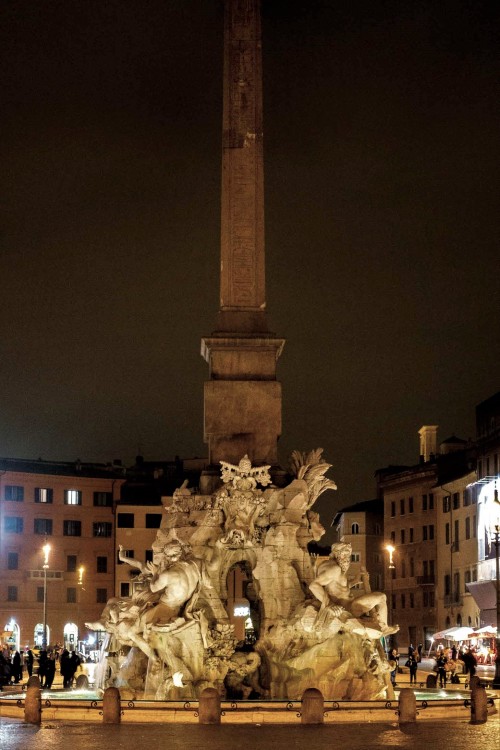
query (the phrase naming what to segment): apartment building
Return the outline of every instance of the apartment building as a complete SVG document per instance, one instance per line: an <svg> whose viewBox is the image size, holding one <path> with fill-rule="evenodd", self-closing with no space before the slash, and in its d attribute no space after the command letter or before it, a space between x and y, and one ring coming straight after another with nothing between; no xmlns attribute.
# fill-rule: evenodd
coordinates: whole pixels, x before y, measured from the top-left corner
<svg viewBox="0 0 500 750"><path fill-rule="evenodd" d="M115 542L114 505L119 498L124 476L121 467L101 464L37 461L18 459L0 459L0 624L3 634L2 640L17 649L35 645L41 646L45 635L48 644L60 643L72 648L92 634L85 628L85 621L96 620L107 600L114 592L114 556Z"/></svg>

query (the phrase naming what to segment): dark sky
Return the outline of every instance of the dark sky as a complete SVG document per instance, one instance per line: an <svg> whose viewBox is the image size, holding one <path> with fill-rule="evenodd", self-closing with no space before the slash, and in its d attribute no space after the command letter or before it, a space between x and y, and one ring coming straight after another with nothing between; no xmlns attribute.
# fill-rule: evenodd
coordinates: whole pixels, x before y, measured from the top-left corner
<svg viewBox="0 0 500 750"><path fill-rule="evenodd" d="M340 490L329 499L330 509L374 496L373 470L383 465L417 461L419 426L438 423L440 437L474 435L474 406L499 390L498 214L499 178L498 3L481 1L263 0L267 293L272 329L288 340L278 368L283 388L282 463L292 448L323 447ZM150 460L206 454L202 439L203 382L209 371L199 353L201 337L213 331L218 299L219 229L222 96L222 3L218 0L12 0L2 3L2 120L0 189L2 197L0 356L0 456L131 461L139 450Z"/></svg>

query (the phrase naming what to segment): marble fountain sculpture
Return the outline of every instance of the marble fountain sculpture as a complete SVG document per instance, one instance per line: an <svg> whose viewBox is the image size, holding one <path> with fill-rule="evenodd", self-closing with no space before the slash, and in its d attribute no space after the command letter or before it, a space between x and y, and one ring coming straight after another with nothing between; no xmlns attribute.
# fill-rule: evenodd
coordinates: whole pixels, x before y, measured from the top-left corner
<svg viewBox="0 0 500 750"><path fill-rule="evenodd" d="M321 448L308 454L292 453L292 481L282 489L272 485L268 466L253 467L246 455L237 466L221 461L222 486L212 495L197 495L185 486L179 488L165 506L163 519L153 546L153 561L145 564L119 553L122 560L137 569L132 597L109 599L99 622L87 623L88 628L106 631L98 679L99 688L118 687L123 697L163 700L196 698L205 687L215 687L223 697L252 697L297 700L309 686L320 689L325 699L364 700L393 697L388 665L380 638L398 630L387 625L386 595L370 590L368 574L363 569L360 578L348 579L351 545L333 544L330 557L319 563L308 553L308 542L320 539L325 531L312 507L324 490L337 488L325 475L331 465L323 461ZM254 645L237 643L227 610L227 576L235 565L244 565L251 573L260 622Z"/></svg>

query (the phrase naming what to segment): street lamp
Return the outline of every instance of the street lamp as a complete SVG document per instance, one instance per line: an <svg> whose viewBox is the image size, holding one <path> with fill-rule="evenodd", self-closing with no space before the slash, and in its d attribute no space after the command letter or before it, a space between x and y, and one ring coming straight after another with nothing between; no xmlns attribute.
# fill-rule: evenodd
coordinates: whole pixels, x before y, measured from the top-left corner
<svg viewBox="0 0 500 750"><path fill-rule="evenodd" d="M51 549L50 544L46 543L42 548L44 555L43 570L44 576L43 599L43 631L42 646L44 650L47 648L47 571L49 567L49 554Z"/></svg>
<svg viewBox="0 0 500 750"><path fill-rule="evenodd" d="M390 571L389 575L390 585L389 617L389 625L393 625L393 571L395 570L395 566L393 560L393 554L395 551L395 547L390 544L385 545L385 549L389 554L389 563L388 570Z"/></svg>
<svg viewBox="0 0 500 750"><path fill-rule="evenodd" d="M500 503L497 490L495 487L493 503L493 513L491 517L490 529L495 547L496 581L496 624L497 628L496 635L496 642L495 673L492 685L493 689L500 690Z"/></svg>
<svg viewBox="0 0 500 750"><path fill-rule="evenodd" d="M79 588L79 591L77 595L77 639L76 648L79 652L79 641L80 619L80 610L82 594L84 590L83 585L83 579L85 568L81 565L78 569L78 579L77 583Z"/></svg>

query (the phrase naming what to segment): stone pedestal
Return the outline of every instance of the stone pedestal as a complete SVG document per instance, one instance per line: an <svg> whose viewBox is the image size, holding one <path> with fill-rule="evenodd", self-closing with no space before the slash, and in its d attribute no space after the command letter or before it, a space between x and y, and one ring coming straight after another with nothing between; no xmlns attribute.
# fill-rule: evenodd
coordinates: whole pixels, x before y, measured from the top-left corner
<svg viewBox="0 0 500 750"><path fill-rule="evenodd" d="M103 723L119 724L121 720L121 704L120 693L118 689L113 687L109 687L104 691L103 700Z"/></svg>
<svg viewBox="0 0 500 750"><path fill-rule="evenodd" d="M25 701L24 716L24 720L26 723L37 724L41 724L41 691L38 678L34 678L38 681L38 685L32 685L27 688Z"/></svg>
<svg viewBox="0 0 500 750"><path fill-rule="evenodd" d="M302 697L301 710L301 724L320 724L324 723L324 700L321 691L314 688L309 688L304 693Z"/></svg>
<svg viewBox="0 0 500 750"><path fill-rule="evenodd" d="M220 724L221 720L221 703L219 694L215 688L206 688L201 694L199 700L199 707L198 711L200 724Z"/></svg>
<svg viewBox="0 0 500 750"><path fill-rule="evenodd" d="M487 722L487 698L485 689L477 684L471 689L471 724L481 724Z"/></svg>
<svg viewBox="0 0 500 750"><path fill-rule="evenodd" d="M409 688L400 689L399 700L399 724L403 724L415 722L417 717L416 704L416 698L413 690Z"/></svg>

